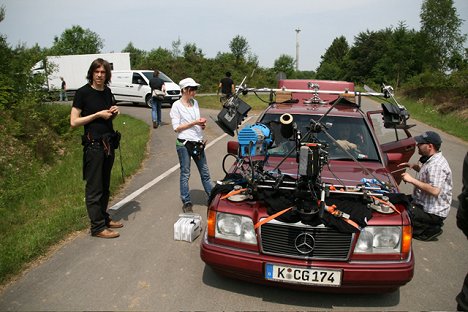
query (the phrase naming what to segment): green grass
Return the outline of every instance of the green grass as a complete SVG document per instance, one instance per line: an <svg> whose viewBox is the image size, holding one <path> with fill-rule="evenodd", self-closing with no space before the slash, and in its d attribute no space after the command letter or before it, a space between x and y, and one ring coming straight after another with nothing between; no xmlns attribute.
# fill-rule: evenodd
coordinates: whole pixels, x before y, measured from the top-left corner
<svg viewBox="0 0 468 312"><path fill-rule="evenodd" d="M468 120L462 118L455 113L447 114L440 114L433 105L428 104L405 98L399 100L400 104L404 105L409 112L411 117L412 118L425 123L429 125L466 141L468 141Z"/></svg>
<svg viewBox="0 0 468 312"><path fill-rule="evenodd" d="M81 134L84 129L80 128L72 131L66 140L65 155L57 162L46 169L34 167L30 173L32 178L25 181L17 197L19 201L8 207L5 201L0 209L0 283L3 283L23 269L26 264L44 254L52 246L74 231L85 229L89 226L89 222L84 202L84 182L82 178L82 157ZM114 128L122 133L121 145L123 166L127 177L137 171L146 155L146 146L149 139L149 128L144 122L121 114L114 122ZM119 150L117 151L111 181L111 192L115 193L122 184Z"/></svg>

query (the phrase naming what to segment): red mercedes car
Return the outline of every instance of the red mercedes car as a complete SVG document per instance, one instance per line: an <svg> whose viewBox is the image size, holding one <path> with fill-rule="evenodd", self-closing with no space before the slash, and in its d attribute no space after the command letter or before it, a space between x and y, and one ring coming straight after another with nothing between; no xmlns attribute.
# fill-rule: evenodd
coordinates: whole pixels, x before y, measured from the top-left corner
<svg viewBox="0 0 468 312"><path fill-rule="evenodd" d="M398 185L402 171L397 169L397 164L408 161L415 150L415 143L406 124L407 116L401 106L382 104L382 110L364 112L361 106L362 97L374 94L355 92L353 84L348 82L305 80L281 80L278 89L272 90L278 99L266 108L253 126L247 126L239 131L237 141L228 142L228 155L223 159L227 179L218 182L218 193L212 196L208 210L207 225L201 245L201 259L215 271L224 275L252 282L317 291L368 292L387 292L395 290L412 279L414 270L411 221L404 201L393 201L399 196ZM390 97L387 93L380 94L386 103ZM226 166L227 161L232 158L233 165Z"/></svg>

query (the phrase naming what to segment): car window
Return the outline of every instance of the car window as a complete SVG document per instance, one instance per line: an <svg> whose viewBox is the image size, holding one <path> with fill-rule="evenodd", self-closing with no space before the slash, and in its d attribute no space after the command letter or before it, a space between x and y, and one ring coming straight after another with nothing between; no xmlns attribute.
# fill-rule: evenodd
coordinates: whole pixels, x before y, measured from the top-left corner
<svg viewBox="0 0 468 312"><path fill-rule="evenodd" d="M161 72L159 74L159 78L163 80L165 82L173 82L168 76ZM153 79L153 72L151 71L147 71L149 72L143 72L143 73L147 78L149 81L152 77Z"/></svg>
<svg viewBox="0 0 468 312"><path fill-rule="evenodd" d="M381 114L370 114L370 116L375 133L378 139L380 144L384 144L398 141L404 139L406 139L410 136L406 133L404 129L385 128L383 119Z"/></svg>
<svg viewBox="0 0 468 312"><path fill-rule="evenodd" d="M311 133L311 137L305 141L311 142L316 140L327 145L330 159L350 159L349 155L339 146L343 140L356 145L356 148L348 150L356 159L363 160L379 161L379 156L376 143L374 140L369 128L363 119L337 116L326 116L321 122L326 125L328 136L325 132ZM274 138L274 142L273 146L269 151L270 155L283 156L287 155L291 149L295 146L294 140L290 139L286 139L280 134L281 124L279 123L280 115L276 114L267 114L262 117L261 123L269 125L272 130ZM297 126L297 129L301 131L303 138L305 137L311 127L311 118L317 120L319 116L301 115L293 115L293 119ZM291 157L296 156L292 152ZM337 143L338 139L342 141Z"/></svg>
<svg viewBox="0 0 468 312"><path fill-rule="evenodd" d="M146 81L143 78L139 73L133 73L132 79L132 83L135 84L147 85Z"/></svg>

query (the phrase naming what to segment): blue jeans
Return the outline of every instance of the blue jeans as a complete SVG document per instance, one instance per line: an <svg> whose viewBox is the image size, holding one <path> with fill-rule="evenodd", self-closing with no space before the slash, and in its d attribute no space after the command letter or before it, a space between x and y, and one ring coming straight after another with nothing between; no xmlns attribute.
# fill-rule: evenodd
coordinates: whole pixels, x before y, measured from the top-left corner
<svg viewBox="0 0 468 312"><path fill-rule="evenodd" d="M157 122L159 125L161 122L161 105L162 105L161 101L156 100L155 96L151 98L152 112L152 120L153 122Z"/></svg>
<svg viewBox="0 0 468 312"><path fill-rule="evenodd" d="M180 165L180 193L181 199L183 203L191 202L189 190L189 184L191 161L191 157L188 152L187 148L183 145L177 145L176 148L179 159ZM200 159L194 160L200 174L201 180L205 191L208 196L210 195L212 188L211 180L207 163L207 162L204 150L201 155Z"/></svg>

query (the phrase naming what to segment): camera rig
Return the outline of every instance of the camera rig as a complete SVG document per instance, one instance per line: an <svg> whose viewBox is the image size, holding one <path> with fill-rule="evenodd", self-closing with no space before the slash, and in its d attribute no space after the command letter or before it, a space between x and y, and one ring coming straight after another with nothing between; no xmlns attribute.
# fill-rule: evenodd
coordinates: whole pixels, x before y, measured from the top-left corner
<svg viewBox="0 0 468 312"><path fill-rule="evenodd" d="M346 90L338 91L321 91L318 84L308 83L308 90L290 89L248 88L242 85L238 86L234 95L225 102L216 122L226 133L232 136L246 116L251 107L240 98L240 94L255 93L269 93L271 103L276 103L273 99L277 93L306 93L312 95L303 103L314 104L325 104L320 95L325 93L338 96L326 113L317 120L311 118L306 133L301 133L290 114L283 114L278 122L273 121L266 124L260 123L249 125L238 131L238 153L226 155L223 162L223 169L227 175L223 183L232 185L233 189L221 198L236 201L251 199L263 200L267 204L270 217L261 222L268 222L272 217L282 221L315 224L324 223L329 224L339 220L342 230L354 232L363 228L371 217L370 208L386 213L398 212L388 198L389 194L396 191L389 184L379 180L346 150L342 148L371 178L365 178L356 186L335 185L323 183L321 177L322 168L329 162L328 144L317 140L317 133L322 132L333 142L337 141L327 132L327 125L321 121L339 103L354 98L359 100L357 104L360 108L361 96L373 96L386 99L392 99L393 103L387 102L382 104L384 114L385 128L410 128L406 123L409 117L408 111L393 98L393 89L389 86L383 86L380 94L368 89L366 93ZM275 147L279 141L293 142L292 147L273 169L269 164L269 150ZM290 156L295 156L297 167L297 174L283 173L280 166ZM224 165L227 156L236 157L235 168L228 173ZM356 209L351 208L357 205L369 212L357 217L352 215ZM294 99L286 99L287 103L294 103Z"/></svg>

